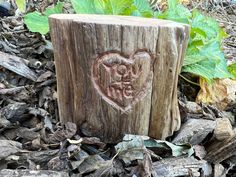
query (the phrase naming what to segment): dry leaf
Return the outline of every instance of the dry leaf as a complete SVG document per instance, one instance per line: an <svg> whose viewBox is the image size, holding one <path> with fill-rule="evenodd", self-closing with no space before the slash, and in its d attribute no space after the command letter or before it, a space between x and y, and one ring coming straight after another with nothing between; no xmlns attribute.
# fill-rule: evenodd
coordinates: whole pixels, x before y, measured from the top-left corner
<svg viewBox="0 0 236 177"><path fill-rule="evenodd" d="M236 80L226 79L218 79L213 81L213 83L207 83L207 81L201 78L200 81L200 85L201 89L198 94L197 98L197 102L201 102L207 104L211 104L217 107L218 109L223 110L224 110L229 103L231 103L236 102L236 94L235 96L236 90Z"/></svg>

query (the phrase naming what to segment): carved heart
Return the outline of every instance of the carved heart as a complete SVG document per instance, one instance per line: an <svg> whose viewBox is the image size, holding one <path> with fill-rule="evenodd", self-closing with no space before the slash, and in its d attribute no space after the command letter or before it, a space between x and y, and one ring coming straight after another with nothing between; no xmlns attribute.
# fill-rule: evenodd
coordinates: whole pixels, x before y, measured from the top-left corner
<svg viewBox="0 0 236 177"><path fill-rule="evenodd" d="M93 64L92 69L92 79L95 88L105 101L120 110L125 111L131 109L133 105L137 103L140 99L144 98L144 97L151 87L152 78L151 63L152 57L148 52L144 51L139 51L132 55L128 58L124 57L117 52L112 52L106 53L96 59Z"/></svg>

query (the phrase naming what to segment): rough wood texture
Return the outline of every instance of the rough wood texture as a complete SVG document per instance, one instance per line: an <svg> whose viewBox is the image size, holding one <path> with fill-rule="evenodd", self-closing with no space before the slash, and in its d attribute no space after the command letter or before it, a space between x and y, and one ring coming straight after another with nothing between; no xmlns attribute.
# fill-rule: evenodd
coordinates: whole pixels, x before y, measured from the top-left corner
<svg viewBox="0 0 236 177"><path fill-rule="evenodd" d="M60 172L45 170L37 170L39 171L33 170L15 170L5 169L0 171L0 176L3 177L69 177L69 175L65 172Z"/></svg>
<svg viewBox="0 0 236 177"><path fill-rule="evenodd" d="M113 142L121 138L124 133L131 133L147 135L158 139L162 139L170 135L180 127L180 118L177 101L177 90L178 74L180 70L189 35L189 26L173 22L135 17L118 16L80 15L66 15L51 15L50 20L51 34L54 47L58 84L59 106L61 120L76 122L84 134L98 137L107 142Z"/></svg>
<svg viewBox="0 0 236 177"><path fill-rule="evenodd" d="M206 160L213 163L219 163L230 157L234 155L236 155L235 148L236 150L236 135L233 136L223 141L217 141L213 142L206 148L207 152L205 159Z"/></svg>
<svg viewBox="0 0 236 177"><path fill-rule="evenodd" d="M213 132L215 127L216 127L216 122L211 120L201 119L189 119L184 123L183 123L180 130L177 135L173 140L172 143L183 144L185 143L189 143L193 145L200 144L207 136L209 134Z"/></svg>
<svg viewBox="0 0 236 177"><path fill-rule="evenodd" d="M216 119L216 127L214 131L214 135L216 139L221 141L222 140L228 139L229 138L233 136L234 134L234 132L231 124L229 119L227 118L220 118Z"/></svg>
<svg viewBox="0 0 236 177"><path fill-rule="evenodd" d="M153 165L157 177L173 177L186 176L190 176L191 173L192 175L192 176L196 177L200 176L200 169L203 168L204 164L206 164L206 161L202 160L198 160L194 158L186 157L181 157L177 158L170 158L164 159L160 161L155 162Z"/></svg>
<svg viewBox="0 0 236 177"><path fill-rule="evenodd" d="M37 76L27 65L27 64L24 59L21 58L16 56L7 54L8 53L0 52L0 66L1 66L16 73L33 81L35 81L37 80Z"/></svg>

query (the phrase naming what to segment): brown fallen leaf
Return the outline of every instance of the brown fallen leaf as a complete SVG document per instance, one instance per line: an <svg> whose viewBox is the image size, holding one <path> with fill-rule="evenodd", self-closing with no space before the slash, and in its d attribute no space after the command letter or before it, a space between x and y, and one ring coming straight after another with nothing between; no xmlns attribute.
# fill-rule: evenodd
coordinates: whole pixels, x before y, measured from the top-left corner
<svg viewBox="0 0 236 177"><path fill-rule="evenodd" d="M99 138L95 137L84 137L82 140L82 144L96 145L100 148L98 149L104 149L106 145L105 143L101 142L101 140Z"/></svg>
<svg viewBox="0 0 236 177"><path fill-rule="evenodd" d="M138 160L138 170L137 174L138 176L147 177L155 176L154 167L153 169L153 164L150 153L146 150L144 153L144 159L142 160Z"/></svg>
<svg viewBox="0 0 236 177"><path fill-rule="evenodd" d="M91 155L89 156L83 160L83 161L77 168L78 170L80 175L87 173L103 168L104 167L108 167L106 168L112 167L112 160L105 161L105 160L98 155Z"/></svg>
<svg viewBox="0 0 236 177"><path fill-rule="evenodd" d="M59 158L61 157L57 156L53 158L48 162L48 163L47 165L49 170L60 171L66 171L64 170L68 169L67 162L65 159L61 159Z"/></svg>
<svg viewBox="0 0 236 177"><path fill-rule="evenodd" d="M65 125L59 126L58 127L56 131L52 134L51 134L47 137L46 137L45 141L48 143L59 143L64 140L69 139L75 135L77 131L77 127L76 124L69 122L68 121Z"/></svg>
<svg viewBox="0 0 236 177"><path fill-rule="evenodd" d="M213 83L207 83L207 81L203 79L200 79L200 85L201 89L198 94L196 101L199 102L201 102L207 104L211 104L217 107L218 109L223 110L226 108L229 103L231 104L236 102L236 80L228 79L229 78L225 79L218 79L213 81Z"/></svg>
<svg viewBox="0 0 236 177"><path fill-rule="evenodd" d="M42 74L37 78L37 82L41 82L45 81L53 75L54 74L50 71L47 71Z"/></svg>

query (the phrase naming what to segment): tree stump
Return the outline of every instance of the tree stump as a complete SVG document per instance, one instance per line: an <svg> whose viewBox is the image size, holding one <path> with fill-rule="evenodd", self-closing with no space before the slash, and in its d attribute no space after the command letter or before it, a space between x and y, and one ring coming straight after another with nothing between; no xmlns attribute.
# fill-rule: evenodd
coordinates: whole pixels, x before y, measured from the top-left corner
<svg viewBox="0 0 236 177"><path fill-rule="evenodd" d="M178 75L180 71L188 41L189 33L189 26L175 22L137 17L97 15L64 15L50 15L50 24L56 67L58 91L59 111L61 121L65 122L68 121L76 122L82 133L87 136L95 136L100 138L106 142L116 142L125 134L130 133L135 134L148 135L157 139L163 139L170 135L180 127L180 118L177 99L177 89Z"/></svg>

